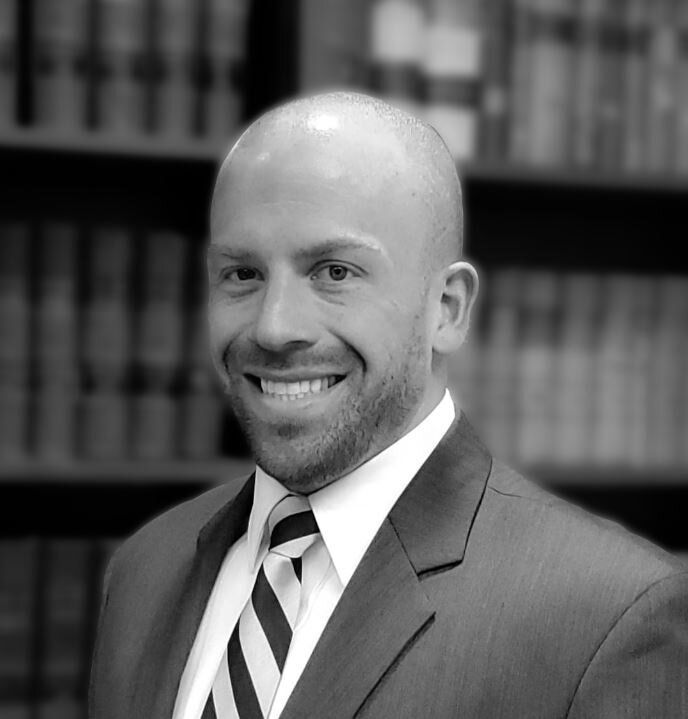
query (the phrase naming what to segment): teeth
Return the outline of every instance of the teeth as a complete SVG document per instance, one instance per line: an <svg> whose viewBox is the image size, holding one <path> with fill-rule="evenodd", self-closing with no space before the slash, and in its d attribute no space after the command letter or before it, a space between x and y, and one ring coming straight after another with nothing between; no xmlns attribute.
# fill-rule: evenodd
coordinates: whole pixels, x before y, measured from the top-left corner
<svg viewBox="0 0 688 719"><path fill-rule="evenodd" d="M330 376L311 380L305 380L287 383L283 382L275 382L271 380L260 379L260 384L262 392L282 400L290 400L302 399L311 394L316 394L328 389L336 383L336 376Z"/></svg>

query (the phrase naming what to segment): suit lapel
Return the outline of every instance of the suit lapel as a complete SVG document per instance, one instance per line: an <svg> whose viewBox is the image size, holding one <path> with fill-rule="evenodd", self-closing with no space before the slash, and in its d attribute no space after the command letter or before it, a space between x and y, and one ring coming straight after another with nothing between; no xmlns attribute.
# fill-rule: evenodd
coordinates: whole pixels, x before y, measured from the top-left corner
<svg viewBox="0 0 688 719"><path fill-rule="evenodd" d="M178 557L170 592L158 598L158 605L152 607L151 614L154 618L154 628L146 639L140 662L136 667L133 683L137 690L132 704L135 708L134 716L149 719L169 719L172 715L180 680L218 571L228 549L246 530L253 497L254 477L252 476L235 496L225 502L190 540L188 556Z"/></svg>
<svg viewBox="0 0 688 719"><path fill-rule="evenodd" d="M472 525L484 491L492 459L475 437L464 417L456 421L405 491L378 532L342 596L280 718L293 719L305 716L326 716L331 719L351 719L401 655L409 650L431 623L436 610L421 583L423 574L447 570L459 564L464 556Z"/></svg>

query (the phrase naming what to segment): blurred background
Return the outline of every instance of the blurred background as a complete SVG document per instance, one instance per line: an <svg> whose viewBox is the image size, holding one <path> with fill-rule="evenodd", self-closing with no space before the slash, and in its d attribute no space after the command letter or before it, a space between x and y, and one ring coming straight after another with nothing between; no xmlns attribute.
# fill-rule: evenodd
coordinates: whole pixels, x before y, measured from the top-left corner
<svg viewBox="0 0 688 719"><path fill-rule="evenodd" d="M215 382L205 346L204 247L210 193L218 160L246 121L279 101L316 90L347 87L375 93L427 119L442 133L464 180L469 255L482 271L482 301L467 344L452 370L452 389L494 454L575 501L615 519L677 553L688 551L688 263L681 247L688 187L688 4L679 0L43 0L0 0L0 715L5 719L72 719L85 716L85 696L103 569L118 540L170 505L251 468L244 442Z"/></svg>

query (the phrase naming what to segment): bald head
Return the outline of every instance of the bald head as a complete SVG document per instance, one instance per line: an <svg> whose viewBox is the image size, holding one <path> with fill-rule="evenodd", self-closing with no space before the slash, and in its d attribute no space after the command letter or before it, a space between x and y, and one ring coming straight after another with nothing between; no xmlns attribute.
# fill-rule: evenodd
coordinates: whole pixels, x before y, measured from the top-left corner
<svg viewBox="0 0 688 719"><path fill-rule="evenodd" d="M301 173L316 170L324 184L338 185L341 192L359 192L388 211L409 213L416 240L431 268L441 267L460 258L462 253L463 221L461 189L454 162L445 144L433 127L413 116L380 100L362 94L338 92L318 95L292 101L264 114L243 133L223 162L214 194L211 222L215 224L221 199L231 192L237 181L245 181L255 167L273 165L282 171L295 164L293 181L299 183Z"/></svg>

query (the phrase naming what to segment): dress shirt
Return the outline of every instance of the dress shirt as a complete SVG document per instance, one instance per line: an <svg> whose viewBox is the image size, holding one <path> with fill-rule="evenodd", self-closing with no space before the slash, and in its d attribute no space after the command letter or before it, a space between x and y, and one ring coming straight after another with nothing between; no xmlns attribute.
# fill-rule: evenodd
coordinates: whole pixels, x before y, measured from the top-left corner
<svg viewBox="0 0 688 719"><path fill-rule="evenodd" d="M322 536L303 568L303 593L307 598L297 620L287 658L268 718L275 719L279 717L334 609L367 549L390 510L449 428L455 417L454 404L448 390L441 401L422 422L392 445L347 475L308 496ZM256 576L268 549L267 519L274 506L290 492L257 466L253 503L247 531L229 550L220 568L180 682L172 719L200 719L220 663L226 660L226 647L231 633L251 593Z"/></svg>

